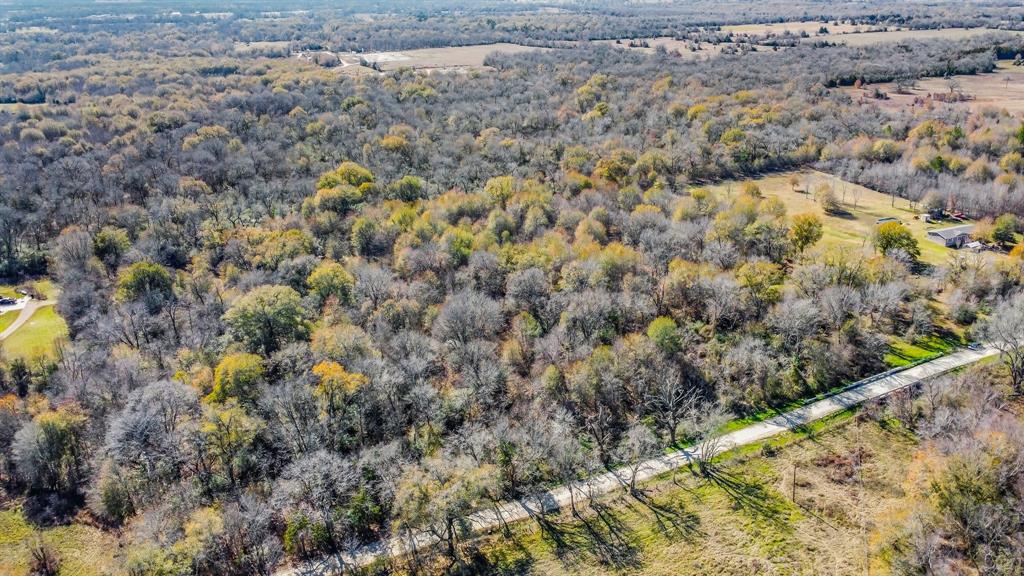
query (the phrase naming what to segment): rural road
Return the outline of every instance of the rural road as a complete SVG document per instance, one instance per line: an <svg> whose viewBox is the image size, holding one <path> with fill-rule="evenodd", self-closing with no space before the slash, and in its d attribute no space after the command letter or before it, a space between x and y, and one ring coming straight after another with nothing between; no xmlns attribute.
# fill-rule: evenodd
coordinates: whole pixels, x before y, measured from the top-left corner
<svg viewBox="0 0 1024 576"><path fill-rule="evenodd" d="M913 385L936 376L999 354L995 348L985 346L978 350L962 350L896 373L883 373L855 383L842 392L719 437L710 456L759 441ZM495 507L473 513L469 519L474 532L486 532L499 528L504 524L526 519L570 505L570 490L574 491L576 499L585 494L602 494L623 489L630 482L626 472L612 471L569 486L561 486L540 494L502 503ZM424 531L408 537L395 537L364 546L355 551L280 570L274 576L326 575L340 572L339 566L364 566L383 556L402 556L415 550L428 548L439 541L434 535ZM687 465L700 454L697 449L689 449L645 461L640 467L636 480L641 482Z"/></svg>
<svg viewBox="0 0 1024 576"><path fill-rule="evenodd" d="M20 313L13 323L0 333L0 340L3 340L10 336L29 320L36 310L43 307L52 305L56 302L50 301L41 301L27 298L18 301L20 302L13 306L3 308L0 312L5 312L15 310L20 310Z"/></svg>

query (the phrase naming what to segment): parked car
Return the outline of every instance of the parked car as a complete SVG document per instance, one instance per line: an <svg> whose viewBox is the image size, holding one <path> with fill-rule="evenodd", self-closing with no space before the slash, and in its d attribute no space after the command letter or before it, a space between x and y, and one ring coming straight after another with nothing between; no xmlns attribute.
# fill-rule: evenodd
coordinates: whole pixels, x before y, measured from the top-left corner
<svg viewBox="0 0 1024 576"><path fill-rule="evenodd" d="M967 345L969 349L977 351L982 349L982 344L979 342L972 342Z"/></svg>
<svg viewBox="0 0 1024 576"><path fill-rule="evenodd" d="M1 299L0 297L0 305L4 306L13 305L17 303L18 302L14 299L6 297L2 297Z"/></svg>

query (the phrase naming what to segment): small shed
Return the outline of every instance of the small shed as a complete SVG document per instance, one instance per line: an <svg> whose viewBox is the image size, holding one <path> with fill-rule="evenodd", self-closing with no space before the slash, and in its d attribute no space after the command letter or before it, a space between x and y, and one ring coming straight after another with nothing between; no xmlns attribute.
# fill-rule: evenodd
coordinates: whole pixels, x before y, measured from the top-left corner
<svg viewBox="0 0 1024 576"><path fill-rule="evenodd" d="M928 239L947 247L959 249L970 241L970 236L974 228L974 224L967 224L932 230L927 232Z"/></svg>

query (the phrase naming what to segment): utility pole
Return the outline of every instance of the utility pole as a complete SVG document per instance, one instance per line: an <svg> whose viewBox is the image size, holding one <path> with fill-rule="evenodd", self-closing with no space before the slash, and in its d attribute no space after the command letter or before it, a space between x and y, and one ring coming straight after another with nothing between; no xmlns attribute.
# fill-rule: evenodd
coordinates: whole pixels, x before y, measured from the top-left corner
<svg viewBox="0 0 1024 576"><path fill-rule="evenodd" d="M796 479L797 465L796 461L794 461L792 473L791 498L792 502L796 505Z"/></svg>

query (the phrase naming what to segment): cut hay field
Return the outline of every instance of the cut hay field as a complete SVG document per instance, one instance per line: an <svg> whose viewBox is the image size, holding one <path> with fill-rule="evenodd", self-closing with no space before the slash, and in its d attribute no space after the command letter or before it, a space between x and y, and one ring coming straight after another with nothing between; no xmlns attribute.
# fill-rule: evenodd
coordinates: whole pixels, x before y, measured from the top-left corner
<svg viewBox="0 0 1024 576"><path fill-rule="evenodd" d="M822 240L815 249L828 249L835 248L872 254L874 250L871 239L879 218L896 217L909 228L918 241L921 251L921 260L930 264L944 264L956 251L927 240L926 234L929 229L946 227L951 224L926 224L921 220L913 218L916 214L908 200L889 196L818 171L798 172L800 179L799 191L795 191L789 182L793 172L775 174L754 180L765 196L776 197L785 204L789 215L807 212L818 214L824 223ZM833 187L836 197L847 212L842 215L826 215L812 194L802 190L814 190L820 183L826 183ZM728 181L705 187L726 199L740 194L744 181Z"/></svg>
<svg viewBox="0 0 1024 576"><path fill-rule="evenodd" d="M392 70L404 67L416 69L434 69L439 70L461 68L482 68L486 56L494 52L517 53L548 49L507 43L411 50L394 52L378 52L353 55L368 62L377 63L382 70Z"/></svg>

